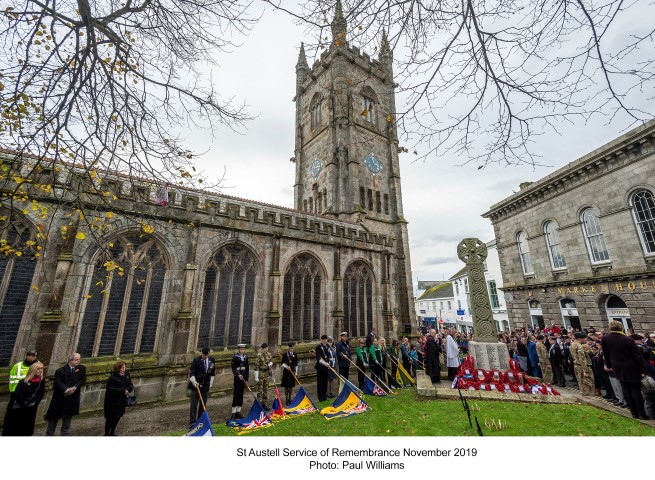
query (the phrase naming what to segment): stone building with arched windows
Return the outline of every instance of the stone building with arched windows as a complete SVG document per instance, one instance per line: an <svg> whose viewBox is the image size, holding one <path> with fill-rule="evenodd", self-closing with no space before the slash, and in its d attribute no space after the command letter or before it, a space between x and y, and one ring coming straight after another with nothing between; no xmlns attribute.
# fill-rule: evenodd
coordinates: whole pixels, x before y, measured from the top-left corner
<svg viewBox="0 0 655 480"><path fill-rule="evenodd" d="M553 324L578 329L606 329L609 321L614 319L623 321L625 328L644 333L655 331L655 120L633 130L536 182L522 186L520 191L493 206L483 216L491 220L497 242L510 320L513 326L532 325L543 327Z"/></svg>
<svg viewBox="0 0 655 480"><path fill-rule="evenodd" d="M391 52L385 38L377 61L347 43L345 20L338 9L333 24L334 43L310 69L302 46L297 68L294 210L204 191L164 186L107 173L90 180L72 165L48 173L56 188L31 192L47 212L42 217L18 203L4 204L1 248L8 245L23 254L0 255L0 403L6 402L8 370L30 348L36 348L50 375L74 350L80 353L88 372L88 384L83 391L82 408L101 408L107 375L117 358L126 361L139 390L140 401L183 399L190 361L202 347L211 346L218 361L216 389L229 388L233 379L228 363L238 342L254 346L266 341L275 348L290 341L300 343L301 373L313 373L314 360L307 353L324 333L336 337L344 329L353 337L366 335L373 328L390 339L414 320L407 224L403 216L400 183ZM71 197L82 198L103 221L104 228L91 231L67 205ZM28 176L32 159L1 150L0 161L14 171ZM99 200L105 193L115 200L109 205Z"/></svg>

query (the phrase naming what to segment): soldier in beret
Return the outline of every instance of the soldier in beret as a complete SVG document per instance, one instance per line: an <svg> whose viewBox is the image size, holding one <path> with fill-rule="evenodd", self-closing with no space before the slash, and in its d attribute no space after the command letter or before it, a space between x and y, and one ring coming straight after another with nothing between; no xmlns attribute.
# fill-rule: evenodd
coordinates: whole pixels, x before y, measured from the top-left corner
<svg viewBox="0 0 655 480"><path fill-rule="evenodd" d="M571 353L574 363L575 375L577 379L581 395L589 396L594 394L594 378L592 366L591 351L586 342L587 334L583 332L575 332L575 341L570 348Z"/></svg>

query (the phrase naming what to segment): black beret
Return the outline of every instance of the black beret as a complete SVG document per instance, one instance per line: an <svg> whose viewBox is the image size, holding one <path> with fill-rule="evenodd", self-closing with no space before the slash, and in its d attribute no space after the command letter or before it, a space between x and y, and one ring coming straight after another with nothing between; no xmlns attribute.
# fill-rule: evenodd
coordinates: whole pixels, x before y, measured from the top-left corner
<svg viewBox="0 0 655 480"><path fill-rule="evenodd" d="M536 339L539 340L543 340L545 338L544 335L540 334L536 336Z"/></svg>
<svg viewBox="0 0 655 480"><path fill-rule="evenodd" d="M645 338L641 335L636 333L631 335L628 337L634 340L642 340Z"/></svg>
<svg viewBox="0 0 655 480"><path fill-rule="evenodd" d="M294 344L292 343L288 343L288 347L291 348L295 347L294 346Z"/></svg>
<svg viewBox="0 0 655 480"><path fill-rule="evenodd" d="M210 352L210 348L208 347L204 347L202 350L202 354L208 355Z"/></svg>
<svg viewBox="0 0 655 480"><path fill-rule="evenodd" d="M325 334L324 334L319 338L322 340L326 339L329 337Z"/></svg>
<svg viewBox="0 0 655 480"><path fill-rule="evenodd" d="M588 335L583 332L575 332L574 334L575 338L577 338L582 339L588 337L586 336Z"/></svg>
<svg viewBox="0 0 655 480"><path fill-rule="evenodd" d="M263 349L268 347L268 344L265 342L261 344L261 348Z"/></svg>

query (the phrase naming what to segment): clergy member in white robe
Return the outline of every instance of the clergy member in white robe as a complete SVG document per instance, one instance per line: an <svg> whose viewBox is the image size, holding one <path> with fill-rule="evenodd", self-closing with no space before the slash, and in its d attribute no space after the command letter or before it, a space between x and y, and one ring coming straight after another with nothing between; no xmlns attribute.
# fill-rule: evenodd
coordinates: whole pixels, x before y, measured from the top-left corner
<svg viewBox="0 0 655 480"><path fill-rule="evenodd" d="M457 373L459 365L459 348L454 338L456 331L455 329L452 329L449 334L446 338L446 365L448 369L448 376L449 380L453 381Z"/></svg>

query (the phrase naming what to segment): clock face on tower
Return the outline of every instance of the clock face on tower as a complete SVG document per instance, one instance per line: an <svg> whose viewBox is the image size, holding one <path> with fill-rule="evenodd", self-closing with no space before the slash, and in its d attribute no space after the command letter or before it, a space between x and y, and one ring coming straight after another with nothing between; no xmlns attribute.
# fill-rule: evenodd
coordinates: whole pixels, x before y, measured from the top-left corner
<svg viewBox="0 0 655 480"><path fill-rule="evenodd" d="M382 170L382 165L379 159L372 154L369 154L364 160L364 161L366 165L372 173L374 176Z"/></svg>
<svg viewBox="0 0 655 480"><path fill-rule="evenodd" d="M317 178L322 168L322 166L321 162L317 157L312 163L309 171L311 175L313 178Z"/></svg>

